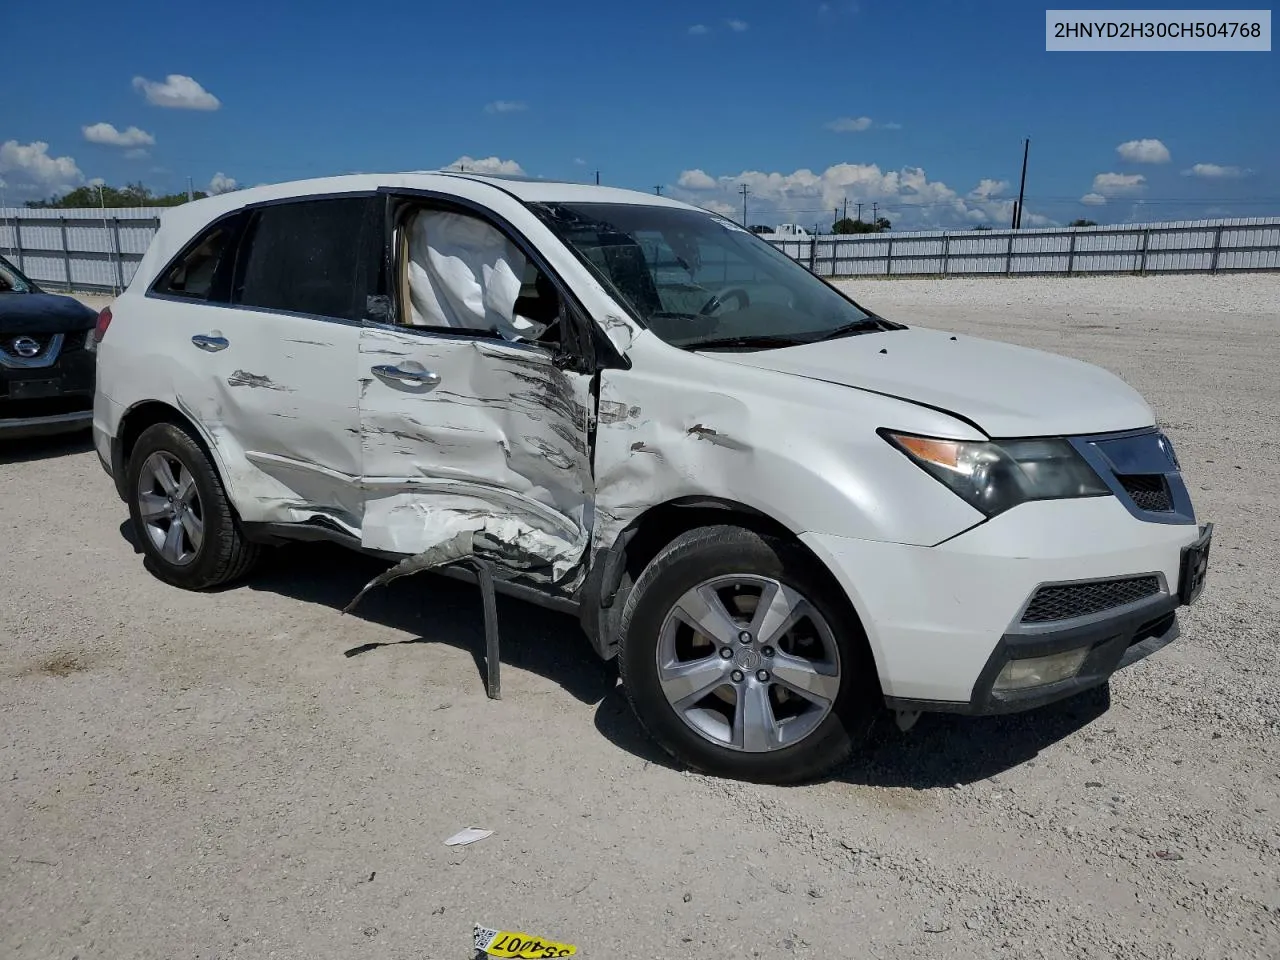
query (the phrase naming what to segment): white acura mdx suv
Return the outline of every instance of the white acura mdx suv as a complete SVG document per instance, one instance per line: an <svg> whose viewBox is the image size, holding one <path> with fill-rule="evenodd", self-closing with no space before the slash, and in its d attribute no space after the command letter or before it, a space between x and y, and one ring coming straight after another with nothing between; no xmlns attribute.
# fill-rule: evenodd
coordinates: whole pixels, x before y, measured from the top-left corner
<svg viewBox="0 0 1280 960"><path fill-rule="evenodd" d="M617 659L627 694L645 728L675 757L712 774L781 783L814 778L846 759L887 705L905 727L921 710L986 714L1029 709L1094 686L1177 636L1176 609L1196 599L1204 582L1212 525L1198 525L1173 451L1142 398L1114 375L1080 362L1013 346L902 325L873 314L730 220L666 198L609 188L449 173L351 176L254 188L170 209L128 289L99 318L95 440L156 577L192 590L242 577L265 546L289 540L328 540L399 562L373 583L433 567L576 615L598 656Z"/></svg>

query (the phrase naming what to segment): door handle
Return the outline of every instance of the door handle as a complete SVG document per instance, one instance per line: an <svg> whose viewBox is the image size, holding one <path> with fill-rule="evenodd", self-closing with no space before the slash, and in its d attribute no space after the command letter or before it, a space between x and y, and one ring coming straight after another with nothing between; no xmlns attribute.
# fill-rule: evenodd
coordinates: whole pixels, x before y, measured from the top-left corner
<svg viewBox="0 0 1280 960"><path fill-rule="evenodd" d="M191 342L199 348L208 352L217 352L229 347L229 340L219 335L196 335L191 337Z"/></svg>
<svg viewBox="0 0 1280 960"><path fill-rule="evenodd" d="M415 384L433 386L438 385L441 381L439 374L425 369L416 364L419 369L407 369L401 366L391 365L377 365L371 368L373 373L382 378L393 379Z"/></svg>

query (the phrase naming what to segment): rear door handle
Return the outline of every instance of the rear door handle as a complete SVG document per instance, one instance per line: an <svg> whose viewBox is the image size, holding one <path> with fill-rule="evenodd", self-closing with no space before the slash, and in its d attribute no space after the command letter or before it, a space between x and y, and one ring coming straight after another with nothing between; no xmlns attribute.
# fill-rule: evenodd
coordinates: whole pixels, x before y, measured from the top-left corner
<svg viewBox="0 0 1280 960"><path fill-rule="evenodd" d="M380 378L397 380L420 385L437 386L441 381L439 374L425 369L418 364L412 362L412 366L407 365L377 365L371 368L372 372Z"/></svg>
<svg viewBox="0 0 1280 960"><path fill-rule="evenodd" d="M229 345L229 340L221 335L196 335L191 337L191 342L199 348L208 352L217 352L227 348Z"/></svg>

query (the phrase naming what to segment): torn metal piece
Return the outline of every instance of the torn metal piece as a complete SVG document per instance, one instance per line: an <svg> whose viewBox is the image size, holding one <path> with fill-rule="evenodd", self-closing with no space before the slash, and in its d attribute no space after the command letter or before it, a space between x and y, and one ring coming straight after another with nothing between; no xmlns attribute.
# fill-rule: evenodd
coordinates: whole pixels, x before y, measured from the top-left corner
<svg viewBox="0 0 1280 960"><path fill-rule="evenodd" d="M501 700L501 676L500 643L494 586L491 567L486 561L477 558L473 562L477 575L483 603L486 651L486 692L489 699Z"/></svg>
<svg viewBox="0 0 1280 960"><path fill-rule="evenodd" d="M431 548L401 561L368 582L350 602L343 608L343 614L350 613L368 591L376 587L390 582L401 577L433 569L468 558L474 554L474 530L464 530L451 538L435 545Z"/></svg>

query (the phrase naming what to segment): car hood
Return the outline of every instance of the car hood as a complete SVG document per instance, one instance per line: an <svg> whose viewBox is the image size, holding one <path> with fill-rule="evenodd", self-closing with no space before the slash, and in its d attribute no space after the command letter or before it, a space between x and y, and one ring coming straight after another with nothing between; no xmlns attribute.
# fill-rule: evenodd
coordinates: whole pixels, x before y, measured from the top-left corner
<svg viewBox="0 0 1280 960"><path fill-rule="evenodd" d="M1002 438L1096 433L1134 429L1154 424L1153 411L1139 394L1116 376L1091 364L1015 345L918 328L851 336L794 347L745 353L707 353L730 362L848 386L940 409L973 422L990 436Z"/></svg>
<svg viewBox="0 0 1280 960"><path fill-rule="evenodd" d="M87 329L95 325L97 312L72 297L41 293L0 293L0 333L50 333L69 332Z"/></svg>

